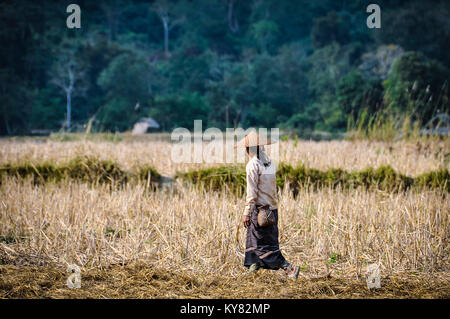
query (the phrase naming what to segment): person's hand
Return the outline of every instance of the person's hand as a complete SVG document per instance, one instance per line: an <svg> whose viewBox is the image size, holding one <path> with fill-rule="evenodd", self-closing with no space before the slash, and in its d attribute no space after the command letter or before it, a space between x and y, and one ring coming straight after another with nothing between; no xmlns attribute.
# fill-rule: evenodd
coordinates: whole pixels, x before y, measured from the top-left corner
<svg viewBox="0 0 450 319"><path fill-rule="evenodd" d="M250 216L244 215L243 216L242 221L245 228L248 228L250 225Z"/></svg>

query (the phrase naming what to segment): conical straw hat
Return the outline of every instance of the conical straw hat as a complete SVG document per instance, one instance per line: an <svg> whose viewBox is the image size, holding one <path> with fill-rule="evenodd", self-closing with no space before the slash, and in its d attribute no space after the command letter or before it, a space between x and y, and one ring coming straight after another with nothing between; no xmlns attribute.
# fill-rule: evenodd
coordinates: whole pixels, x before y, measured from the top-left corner
<svg viewBox="0 0 450 319"><path fill-rule="evenodd" d="M266 137L260 137L256 131L252 131L246 136L237 143L236 148L251 147L266 145L274 143L268 138Z"/></svg>

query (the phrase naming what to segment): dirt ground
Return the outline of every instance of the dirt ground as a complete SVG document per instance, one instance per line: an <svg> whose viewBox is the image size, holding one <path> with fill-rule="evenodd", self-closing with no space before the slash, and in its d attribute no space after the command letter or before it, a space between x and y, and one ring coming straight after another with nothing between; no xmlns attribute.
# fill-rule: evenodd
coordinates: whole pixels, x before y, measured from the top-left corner
<svg viewBox="0 0 450 319"><path fill-rule="evenodd" d="M257 274L249 275L244 272L236 277L224 276L205 276L199 277L179 272L171 272L160 269L155 269L148 265L140 263L132 265L116 265L101 269L86 270L81 273L81 288L67 288L66 283L69 274L64 268L55 266L34 266L0 265L0 298L269 298L280 298L284 299L299 298L450 298L450 281L447 273L422 274L398 274L382 277L380 289L370 291L367 287L364 279L347 279L330 276L319 278L308 278L302 273L296 281L287 279L281 271L260 270Z"/></svg>

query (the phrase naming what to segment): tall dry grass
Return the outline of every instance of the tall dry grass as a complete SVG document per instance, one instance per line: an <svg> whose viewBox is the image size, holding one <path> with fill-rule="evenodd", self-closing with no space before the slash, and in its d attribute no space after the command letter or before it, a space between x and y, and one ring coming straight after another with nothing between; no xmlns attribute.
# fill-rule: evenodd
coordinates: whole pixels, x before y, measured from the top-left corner
<svg viewBox="0 0 450 319"><path fill-rule="evenodd" d="M93 187L78 182L50 183L38 186L27 181L6 177L0 187L0 229L2 250L18 263L55 262L59 264L75 263L86 269L101 268L111 264L142 261L160 268L202 276L216 274L236 277L246 271L242 265L246 231L239 226L244 200L223 192L201 192L192 188L178 187L176 192L147 192L143 186L129 185L116 191L101 185ZM450 202L447 195L432 191L390 193L357 189L348 191L325 188L317 191L301 190L295 200L287 190L280 192L279 214L280 247L287 259L301 266L303 277L323 276L331 271L337 276L360 276L368 263L380 262L384 273L411 271L428 272L449 270L449 222Z"/></svg>
<svg viewBox="0 0 450 319"><path fill-rule="evenodd" d="M443 168L450 169L450 138L440 141L431 141L426 143L421 141L411 142L332 141L315 142L311 141L280 141L279 154L280 161L295 166L303 163L306 167L324 170L332 168L341 168L349 171L362 170L368 167L375 168L386 165L393 167L397 172L410 176L414 176ZM175 163L171 158L171 143L163 141L152 141L144 139L116 142L72 141L67 142L30 140L17 141L9 140L0 140L0 164L51 161L58 163L64 163L78 156L92 156L104 160L112 160L118 163L124 170L130 170L134 167L149 164L162 174L168 176L173 176L177 171L184 172L189 170L203 168L215 165L209 164Z"/></svg>
<svg viewBox="0 0 450 319"><path fill-rule="evenodd" d="M287 282L282 272L264 272L256 279L245 275L246 269L242 266L245 246L245 232L240 223L245 199L226 191L210 192L175 181L177 187L154 191L144 183L125 183L119 187L67 178L52 182L35 183L30 179L4 175L0 183L0 266L0 296L30 297L38 293L48 297L82 296L176 297L183 296L208 297L239 296L264 297L334 297L336 293L345 296L365 296L364 272L367 264L378 262L382 265L383 289L378 296L448 296L450 238L448 193L438 189L416 188L405 191L389 192L378 189L300 188L296 198L286 189L279 192L279 208L280 248L287 259L301 266L301 282ZM450 143L449 139L438 141L371 142L362 140L317 142L288 140L280 142L280 161L293 166L303 164L307 167L322 170L341 168L349 172L389 165L398 172L412 177L442 168L450 169ZM177 164L170 160L171 144L163 140L136 139L132 140L118 138L110 141L98 140L57 141L53 140L0 140L0 164L37 164L48 161L63 165L78 156L116 162L124 171L137 172L139 168L152 166L164 176L174 176L176 172L209 167L216 164ZM66 275L64 266L74 263L82 267L84 289L77 292L64 290ZM423 286L432 282L434 286L424 293ZM35 279L43 277L45 282L43 286ZM110 266L114 264L128 264L124 267Z"/></svg>

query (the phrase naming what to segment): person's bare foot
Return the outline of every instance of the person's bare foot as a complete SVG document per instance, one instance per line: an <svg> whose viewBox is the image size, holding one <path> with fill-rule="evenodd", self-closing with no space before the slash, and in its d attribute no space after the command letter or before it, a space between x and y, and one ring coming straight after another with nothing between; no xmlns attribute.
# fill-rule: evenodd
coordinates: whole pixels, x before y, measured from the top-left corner
<svg viewBox="0 0 450 319"><path fill-rule="evenodd" d="M298 277L299 272L300 268L297 266L290 264L283 270L285 270L288 277L288 278L297 279Z"/></svg>
<svg viewBox="0 0 450 319"><path fill-rule="evenodd" d="M248 273L252 273L257 271L260 267L259 264L256 263L252 264L249 268L249 269Z"/></svg>

